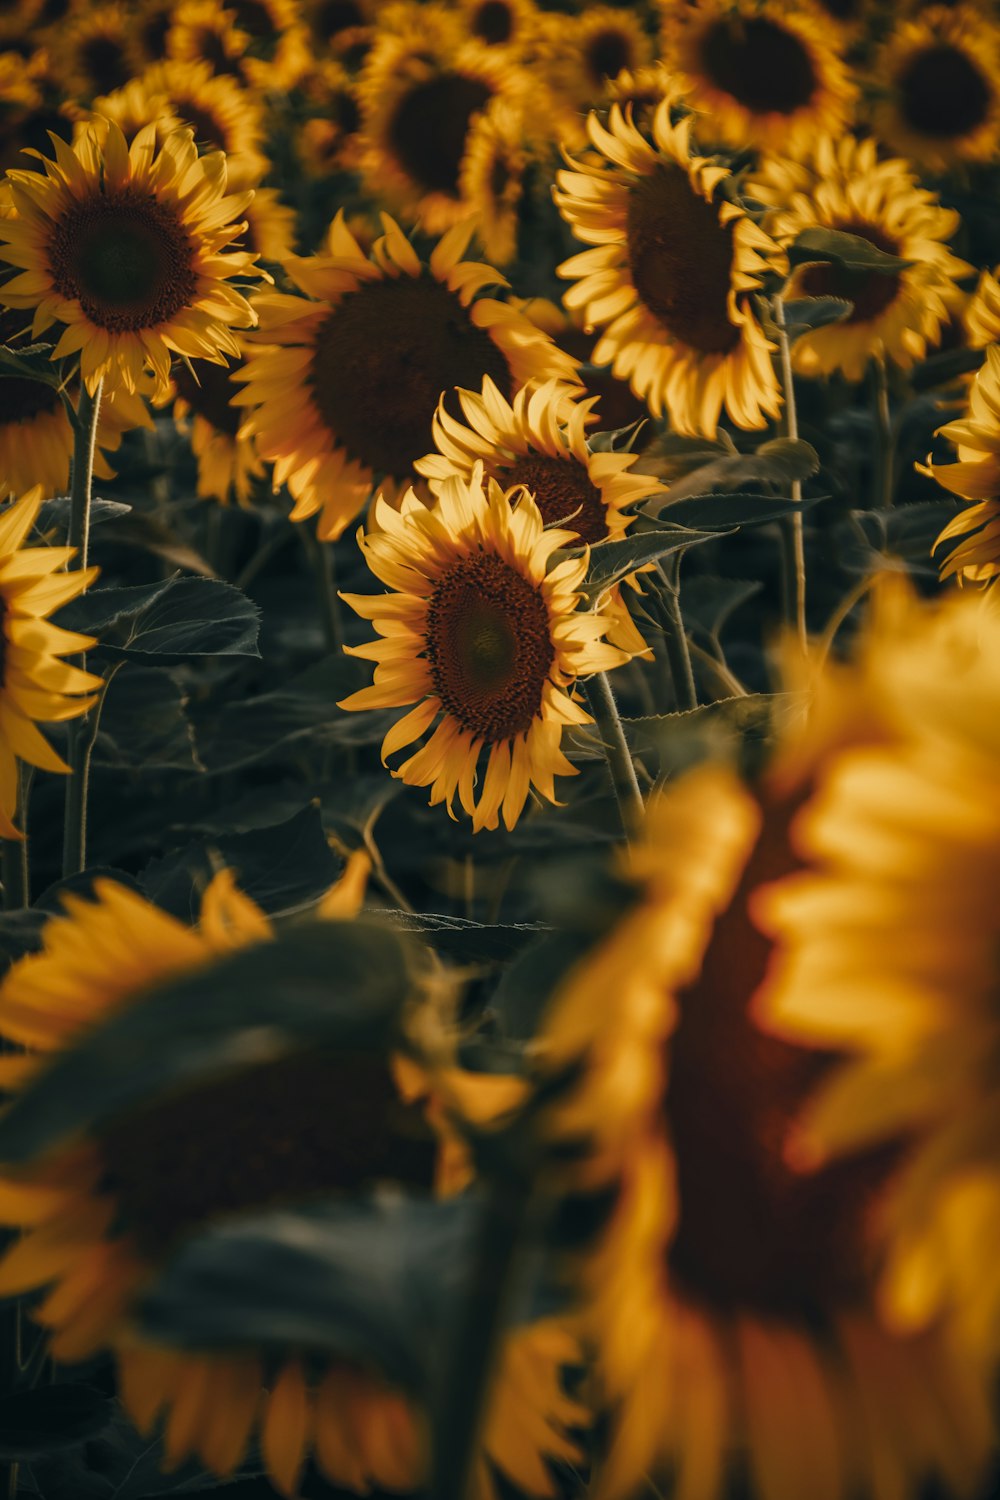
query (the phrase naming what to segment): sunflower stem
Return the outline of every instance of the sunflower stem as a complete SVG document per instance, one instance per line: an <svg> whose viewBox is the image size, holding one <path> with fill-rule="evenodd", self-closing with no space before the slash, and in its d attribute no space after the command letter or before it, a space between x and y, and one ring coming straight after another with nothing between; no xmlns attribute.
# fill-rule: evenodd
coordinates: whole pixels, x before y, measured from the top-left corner
<svg viewBox="0 0 1000 1500"><path fill-rule="evenodd" d="M82 384L76 413L70 499L70 515L67 543L78 550L68 566L77 571L88 566L93 469L103 382L99 381L93 394ZM67 758L71 773L66 787L62 873L64 877L80 872L85 868L88 788L90 759L97 731L102 696L94 713L82 716L68 725L68 747ZM86 658L82 655L79 665L85 668Z"/></svg>
<svg viewBox="0 0 1000 1500"><path fill-rule="evenodd" d="M790 530L791 554L787 564L793 585L788 591L788 612L803 654L807 648L806 599L806 575L803 518L799 510L790 519L789 526L783 533L786 543ZM794 380L783 298L779 295L773 298L774 320L778 330L779 346L785 407L785 424L787 437L794 442L798 440L797 408L795 395ZM791 499L796 502L802 501L802 485L799 479L791 480Z"/></svg>
<svg viewBox="0 0 1000 1500"><path fill-rule="evenodd" d="M685 711L697 708L698 701L689 645L680 605L680 564L682 555L679 551L657 565L664 586L660 594L664 612L664 640L677 706Z"/></svg>
<svg viewBox="0 0 1000 1500"><path fill-rule="evenodd" d="M633 761L626 740L621 720L607 674L597 673L586 681L587 698L599 731L601 742L609 769L626 837L631 837L641 825L644 814L644 804Z"/></svg>
<svg viewBox="0 0 1000 1500"><path fill-rule="evenodd" d="M873 468L873 487L872 504L875 509L888 509L892 507L894 495L894 437L891 418L887 368L884 358L876 356L872 367L872 390L876 443Z"/></svg>

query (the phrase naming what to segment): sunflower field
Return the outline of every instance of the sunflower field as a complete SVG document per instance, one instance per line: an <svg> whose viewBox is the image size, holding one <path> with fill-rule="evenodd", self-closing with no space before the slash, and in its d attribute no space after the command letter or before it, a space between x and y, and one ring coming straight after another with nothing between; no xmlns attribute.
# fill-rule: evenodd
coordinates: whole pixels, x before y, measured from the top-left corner
<svg viewBox="0 0 1000 1500"><path fill-rule="evenodd" d="M1000 1493L1000 345L1000 5L991 0L0 0L0 1500L411 1496L431 1500L996 1500Z"/></svg>

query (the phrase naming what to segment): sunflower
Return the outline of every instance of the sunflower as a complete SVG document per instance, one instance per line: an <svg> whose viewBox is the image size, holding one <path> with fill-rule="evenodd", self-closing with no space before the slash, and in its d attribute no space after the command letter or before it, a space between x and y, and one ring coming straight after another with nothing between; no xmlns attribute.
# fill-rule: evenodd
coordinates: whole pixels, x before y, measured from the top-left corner
<svg viewBox="0 0 1000 1500"><path fill-rule="evenodd" d="M508 265L516 256L520 204L524 191L524 176L528 161L528 154L523 141L523 118L520 111L504 99L495 99L474 121L470 129L459 176L459 197L477 216L476 233L491 263L500 266Z"/></svg>
<svg viewBox="0 0 1000 1500"><path fill-rule="evenodd" d="M899 21L872 63L873 79L881 93L873 112L873 124L879 138L929 172L946 172L958 162L990 162L1000 146L1000 43L995 22L973 5L935 5L924 9L919 17Z"/></svg>
<svg viewBox="0 0 1000 1500"><path fill-rule="evenodd" d="M954 517L937 537L933 551L958 538L941 565L942 576L957 575L960 581L988 584L1000 574L1000 345L993 344L986 350L986 362L977 373L970 392L966 416L943 427L938 433L956 445L959 461L948 464L927 463L923 470L949 491L975 503Z"/></svg>
<svg viewBox="0 0 1000 1500"><path fill-rule="evenodd" d="M537 26L537 12L531 0L458 0L458 14L464 35L485 46L507 49L517 58L529 44Z"/></svg>
<svg viewBox="0 0 1000 1500"><path fill-rule="evenodd" d="M245 33L239 32L234 23L232 12L226 9L216 0L181 0L175 8L173 20L167 36L167 53L170 58L186 62L206 62L215 74L234 78L244 85L250 81L244 69L245 48L249 41Z"/></svg>
<svg viewBox="0 0 1000 1500"><path fill-rule="evenodd" d="M782 1039L838 1055L838 1064L798 1121L788 1154L803 1173L863 1147L870 1149L905 1134L910 1146L884 1216L891 1248L882 1282L883 1311L889 1324L905 1331L926 1329L944 1317L973 1364L995 1369L1000 1350L1000 1276L993 1251L1000 1222L1000 1021L997 958L1000 946L995 897L1000 872L1000 811L995 782L1000 681L1000 616L978 596L953 592L929 604L897 588L879 610L849 679L850 689L877 693L885 722L882 735L836 760L797 831L810 864L809 872L769 893L761 912L784 952L761 1014Z"/></svg>
<svg viewBox="0 0 1000 1500"><path fill-rule="evenodd" d="M376 17L376 0L307 0L304 10L307 25L318 48L337 55L370 41Z"/></svg>
<svg viewBox="0 0 1000 1500"><path fill-rule="evenodd" d="M822 227L853 234L910 263L890 274L849 270L826 264L809 264L798 269L792 278L791 295L841 297L854 303L848 319L804 336L796 342L793 356L796 369L809 376L841 371L849 380L861 380L871 357L888 358L906 369L924 357L928 347L938 343L960 295L954 280L972 274L973 268L952 254L946 243L960 225L956 211L943 208L934 194L922 188L906 162L896 159L879 161L875 141L844 136L837 140L824 136L802 160L767 159L746 187L749 194L770 206L763 227L783 245L790 245L804 230Z"/></svg>
<svg viewBox="0 0 1000 1500"><path fill-rule="evenodd" d="M104 95L124 86L132 76L142 71L143 59L132 37L129 12L115 0L107 0L101 4L90 6L73 14L67 23L57 28L52 37L53 67L62 87L71 97L87 102L97 95Z"/></svg>
<svg viewBox="0 0 1000 1500"><path fill-rule="evenodd" d="M367 258L340 213L330 228L324 255L287 262L288 275L306 296L266 293L254 300L262 324L240 378L247 386L234 399L251 409L240 433L257 437L260 456L274 463L274 483L287 485L295 501L293 520L322 512L318 531L323 540L338 537L366 500L377 475L399 484L411 477L414 462L431 449L433 413L442 394L458 386L478 388L487 374L509 395L532 379L575 381L574 363L508 305L476 296L485 286L503 281L491 267L461 260L473 226L458 225L439 241L425 267L393 219L383 215L384 232Z"/></svg>
<svg viewBox="0 0 1000 1500"><path fill-rule="evenodd" d="M232 192L257 185L268 168L268 160L262 149L265 126L263 111L255 96L230 77L215 76L207 63L183 63L172 60L154 65L143 74L141 82L150 96L162 98L177 121L192 128L196 141L203 149L224 151L226 157L227 185Z"/></svg>
<svg viewBox="0 0 1000 1500"><path fill-rule="evenodd" d="M580 545L573 531L544 527L541 513L527 490L505 491L476 466L471 479L448 485L430 510L410 490L397 511L381 499L375 502L374 527L358 538L371 571L396 592L380 596L343 595L348 604L373 624L383 639L347 650L376 662L374 682L338 705L346 710L414 706L387 732L382 747L383 760L435 727L429 740L392 773L410 785L431 787L430 805L445 802L450 814L456 792L476 831L496 828L501 814L507 830L514 828L532 788L555 803L554 774L575 774L560 748L563 726L593 722L571 693L577 678L623 664L628 654L606 643L607 618L578 608L588 553L548 567L555 550ZM488 765L477 795L477 765L485 749Z"/></svg>
<svg viewBox="0 0 1000 1500"><path fill-rule="evenodd" d="M495 50L471 43L455 48L449 30L415 24L400 32L380 31L363 68L359 84L364 152L361 165L363 178L373 196L383 198L400 211L420 220L426 233L438 234L469 214L470 207L461 194L461 174L473 124L490 102L501 98L518 99L524 84L516 70Z"/></svg>
<svg viewBox="0 0 1000 1500"><path fill-rule="evenodd" d="M992 270L985 269L981 272L975 291L968 300L962 312L962 324L968 345L972 348L984 348L1000 340L1000 265Z"/></svg>
<svg viewBox="0 0 1000 1500"><path fill-rule="evenodd" d="M576 112L600 100L609 86L624 70L633 73L652 60L652 45L639 19L628 10L606 5L587 7L581 15L551 31L556 50L551 65L546 71L548 84Z"/></svg>
<svg viewBox="0 0 1000 1500"><path fill-rule="evenodd" d="M48 622L48 615L82 593L97 576L97 568L60 572L75 555L76 548L23 546L39 515L44 493L39 485L0 511L0 838L20 838L14 825L18 796L18 759L47 771L68 773L70 769L39 732L36 722L61 722L84 715L96 700L92 691L101 686L101 679L59 659L62 655L84 651L94 644L93 638L64 630Z"/></svg>
<svg viewBox="0 0 1000 1500"><path fill-rule="evenodd" d="M42 55L34 51L27 60L17 52L0 48L0 109L7 118L36 110L42 102L40 78L43 74Z"/></svg>
<svg viewBox="0 0 1000 1500"><path fill-rule="evenodd" d="M778 0L696 0L686 7L664 3L663 60L688 92L691 106L709 116L700 128L705 137L739 148L751 145L793 153L819 132L838 133L847 126L857 92L843 64L827 39L829 26L808 9Z"/></svg>
<svg viewBox="0 0 1000 1500"><path fill-rule="evenodd" d="M573 1191L616 1190L608 1221L578 1266L587 1295L583 1324L595 1342L614 1418L602 1481L607 1496L631 1494L643 1478L668 1470L680 1496L721 1497L739 1467L760 1500L916 1493L922 1479L934 1477L966 1495L982 1477L993 1431L984 1385L935 1329L897 1338L880 1325L873 1303L879 1210L898 1157L894 1150L867 1151L807 1177L789 1165L782 1150L789 1131L822 1079L830 1059L766 1034L755 1015L775 955L755 916L758 896L798 862L788 831L791 806L765 794L761 804L727 771L705 765L687 775L652 808L631 865L638 900L603 941L576 966L557 994L543 1044L556 1074L577 1065L576 1079L548 1107L548 1130ZM837 989L837 1006L854 992Z"/></svg>
<svg viewBox="0 0 1000 1500"><path fill-rule="evenodd" d="M427 1096L429 1076L410 1056L402 994L399 1013L384 1042L359 1050L356 1040L259 1056L241 1067L158 1096L102 1122L0 1180L0 1215L27 1232L0 1263L4 1293L48 1289L34 1316L48 1329L55 1358L71 1362L109 1348L116 1358L122 1402L142 1432L163 1419L166 1463L197 1455L216 1475L227 1476L241 1460L256 1429L266 1470L283 1494L294 1494L309 1454L332 1482L354 1490L415 1488L425 1460L423 1418L411 1400L370 1371L340 1362L310 1369L295 1355L268 1362L254 1349L203 1355L142 1342L129 1325L137 1301L179 1241L220 1217L320 1196L354 1194L381 1180L418 1195L429 1194L447 1163L447 1142L435 1138ZM65 914L43 928L41 951L13 967L0 990L0 1029L26 1050L4 1060L3 1083L11 1092L29 1088L48 1062L118 1010L142 1004L149 989L272 938L271 923L223 870L203 894L200 925L190 929L131 890L107 879L95 882L93 900L65 896ZM577 1456L563 1428L586 1414L559 1389L559 1366L576 1348L553 1324L515 1332L500 1368L498 1399L485 1432L486 1453L516 1478L544 1467L542 1455ZM363 869L356 858L317 910L323 920L351 919L363 899ZM528 1439L506 1419L522 1385L550 1399ZM489 1111L489 1081L478 1106ZM210 1162L202 1148L207 1135L213 1140Z"/></svg>
<svg viewBox="0 0 1000 1500"><path fill-rule="evenodd" d="M175 0L143 0L132 20L132 33L134 41L145 63L150 64L163 61L167 58L168 37L175 10Z"/></svg>
<svg viewBox="0 0 1000 1500"><path fill-rule="evenodd" d="M232 494L240 506L249 507L254 482L265 474L253 437L239 436L240 419L238 411L230 402L236 391L232 381L233 371L226 366L204 365L195 375L190 367L178 363L173 370L172 386L174 398L173 415L181 427L191 419L191 446L198 464L197 495L226 504Z"/></svg>
<svg viewBox="0 0 1000 1500"><path fill-rule="evenodd" d="M312 71L303 86L312 108L319 112L304 121L297 134L296 147L304 170L310 177L325 177L339 171L353 171L359 166L365 146L359 134L362 121L356 82L339 62L325 58Z"/></svg>
<svg viewBox="0 0 1000 1500"><path fill-rule="evenodd" d="M595 153L557 174L556 203L578 237L594 247L565 261L557 274L579 282L563 298L568 309L582 311L588 324L607 325L593 352L596 364L611 363L615 375L629 378L634 391L659 417L665 409L678 432L714 434L723 407L740 428L760 427L780 411L780 392L767 341L744 294L758 288L768 268L783 268L784 256L770 238L731 200L715 201L714 192L730 175L727 168L690 153L691 115L672 125L669 96L660 103L653 120L653 145L644 138L616 104L611 107L608 129L591 113L587 128Z"/></svg>
<svg viewBox="0 0 1000 1500"><path fill-rule="evenodd" d="M222 252L245 226L234 220L247 198L225 197L225 162L220 153L199 159L191 130L177 130L155 151L155 123L144 128L129 147L117 124L98 119L87 126L73 149L55 140L56 160L44 160L45 175L24 171L9 172L17 217L0 222L0 257L22 271L0 288L0 302L16 308L34 308L33 337L58 321L65 326L52 353L55 360L80 352L82 377L91 391L106 377L108 386L136 390L148 365L162 389L169 377L170 352L220 362L239 351L232 329L253 323L251 307L227 278L253 272L254 257L245 252Z"/></svg>

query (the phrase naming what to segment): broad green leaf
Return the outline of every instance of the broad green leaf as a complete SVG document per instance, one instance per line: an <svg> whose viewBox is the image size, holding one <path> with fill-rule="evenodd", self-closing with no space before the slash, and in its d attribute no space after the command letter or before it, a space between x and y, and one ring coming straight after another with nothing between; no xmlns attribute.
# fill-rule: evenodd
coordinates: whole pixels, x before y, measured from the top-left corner
<svg viewBox="0 0 1000 1500"><path fill-rule="evenodd" d="M841 231L812 226L802 231L788 250L789 263L793 266L819 262L830 263L849 271L872 272L877 274L894 275L914 262L886 253L864 237Z"/></svg>
<svg viewBox="0 0 1000 1500"><path fill-rule="evenodd" d="M95 765L146 772L165 769L199 770L192 729L186 714L186 697L169 670L129 663L116 673L106 689L93 756Z"/></svg>
<svg viewBox="0 0 1000 1500"><path fill-rule="evenodd" d="M29 1460L84 1441L105 1429L113 1416L113 1403L107 1396L87 1385L61 1382L12 1393L0 1398L0 1461L9 1462Z"/></svg>
<svg viewBox="0 0 1000 1500"><path fill-rule="evenodd" d="M44 532L54 527L63 533L68 529L70 514L70 496L59 496L43 502L37 522L38 529ZM118 501L92 497L90 515L91 527L118 519L131 513L132 506Z"/></svg>
<svg viewBox="0 0 1000 1500"><path fill-rule="evenodd" d="M931 550L941 530L963 506L961 501L943 497L939 499L898 506L890 510L857 511L837 530L836 537L843 567L851 574L868 574L902 560L910 572L930 578L936 577L945 553L931 555Z"/></svg>
<svg viewBox="0 0 1000 1500"><path fill-rule="evenodd" d="M157 584L91 590L59 612L59 623L67 628L97 635L100 649L114 656L157 662L205 656L258 656L259 609L234 586L215 579L176 577Z"/></svg>
<svg viewBox="0 0 1000 1500"><path fill-rule="evenodd" d="M599 544L591 549L590 566L584 588L593 597L645 564L717 538L719 532L701 532L670 523L661 523L644 530L635 530L621 540Z"/></svg>
<svg viewBox="0 0 1000 1500"><path fill-rule="evenodd" d="M63 380L57 365L53 364L50 357L55 345L40 343L26 346L14 347L0 344L0 377L25 379L46 385L57 391L62 385Z"/></svg>
<svg viewBox="0 0 1000 1500"><path fill-rule="evenodd" d="M779 438L763 443L754 453L729 455L712 461L689 472L686 476L671 484L666 495L659 505L661 511L680 500L703 495L715 489L725 487L727 492L733 493L749 485L771 485L785 488L795 480L803 481L816 473L819 467L819 457L814 448L802 439ZM643 472L656 472L654 468L647 466ZM647 504L647 509L654 510L654 504Z"/></svg>
<svg viewBox="0 0 1000 1500"><path fill-rule="evenodd" d="M964 374L975 372L983 365L985 349L954 349L934 354L916 365L907 375L912 389L917 392L929 390L949 383Z"/></svg>
<svg viewBox="0 0 1000 1500"><path fill-rule="evenodd" d="M707 494L667 503L660 511L661 518L675 524L702 529L718 528L729 529L737 527L758 525L804 512L829 497L821 496L800 499L751 494Z"/></svg>
<svg viewBox="0 0 1000 1500"><path fill-rule="evenodd" d="M786 300L784 306L786 329L791 342L804 334L849 319L855 305L848 299L835 297L803 297Z"/></svg>

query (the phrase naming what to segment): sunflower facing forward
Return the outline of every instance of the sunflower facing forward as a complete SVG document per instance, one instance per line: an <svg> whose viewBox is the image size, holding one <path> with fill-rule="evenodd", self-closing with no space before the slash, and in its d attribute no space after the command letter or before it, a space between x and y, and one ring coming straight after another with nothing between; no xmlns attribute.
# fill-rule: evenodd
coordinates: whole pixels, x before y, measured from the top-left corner
<svg viewBox="0 0 1000 1500"><path fill-rule="evenodd" d="M504 280L492 267L460 259L472 233L472 223L457 226L439 241L425 266L396 223L383 214L384 233L366 257L340 213L330 229L323 255L289 260L285 270L304 296L265 292L254 299L261 326L239 378L246 387L233 399L250 408L241 433L256 436L261 457L274 463L275 485L286 484L296 503L291 517L298 521L320 512L319 533L324 540L338 537L366 501L377 476L397 485L411 478L414 463L432 448L432 422L440 396L456 387L479 388L487 374L509 395L533 378L575 382L575 363L510 306L476 293Z"/></svg>
<svg viewBox="0 0 1000 1500"><path fill-rule="evenodd" d="M692 116L672 124L670 96L655 111L652 145L613 104L607 130L592 113L587 128L595 153L574 163L575 171L559 171L556 202L578 238L594 246L561 265L558 275L578 281L563 297L567 308L582 311L588 323L607 325L592 354L595 364L611 363L615 375L629 379L634 392L659 416L665 411L679 433L713 435L723 408L739 427L760 428L780 410L780 393L767 341L744 294L757 289L768 267L782 268L785 259L775 244L733 201L715 201L714 192L730 174L727 168L691 153Z"/></svg>
<svg viewBox="0 0 1000 1500"><path fill-rule="evenodd" d="M1000 347L995 344L986 350L986 361L977 374L970 393L968 411L961 419L943 426L938 433L956 444L958 461L946 464L928 463L926 470L941 486L974 503L954 517L938 536L933 551L957 539L942 563L942 576L957 575L968 582L988 584L1000 574Z"/></svg>
<svg viewBox="0 0 1000 1500"><path fill-rule="evenodd" d="M44 159L45 172L17 171L8 174L17 216L0 221L0 258L21 271L0 287L0 303L34 311L33 336L58 323L65 324L53 351L54 360L79 353L83 380L92 392L102 379L135 392L148 366L162 390L168 381L171 353L218 362L239 352L232 329L253 324L251 307L229 278L253 272L254 256L226 249L245 226L235 219L248 198L226 197L225 159L219 152L199 159L192 132L178 129L157 150L155 122L141 130L129 148L118 125L101 118L87 125L72 148L55 139L56 160Z"/></svg>
<svg viewBox="0 0 1000 1500"><path fill-rule="evenodd" d="M430 739L392 773L408 784L431 787L431 806L444 801L450 812L456 793L475 830L515 826L532 788L555 803L554 776L576 773L560 749L563 726L593 722L571 693L577 678L622 665L628 655L607 643L608 620L577 605L588 562L587 552L550 566L554 551L580 545L572 531L544 527L539 509L527 491L505 491L476 467L470 480L450 484L430 510L410 491L398 512L382 500L375 502L374 528L358 537L370 569L395 592L379 596L344 595L351 607L375 625L381 640L351 649L351 653L376 662L374 682L339 704L348 709L413 707L387 732L382 747L383 760L433 729ZM484 751L487 758L485 776L476 790L477 767Z"/></svg>

